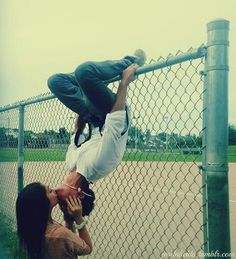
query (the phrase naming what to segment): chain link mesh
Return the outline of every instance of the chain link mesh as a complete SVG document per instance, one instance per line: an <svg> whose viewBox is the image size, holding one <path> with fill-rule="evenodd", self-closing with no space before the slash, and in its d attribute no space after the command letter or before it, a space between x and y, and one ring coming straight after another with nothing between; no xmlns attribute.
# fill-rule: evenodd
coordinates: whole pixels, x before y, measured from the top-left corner
<svg viewBox="0 0 236 259"><path fill-rule="evenodd" d="M129 133L127 148L122 162L115 171L92 186L96 194L96 206L90 217L88 226L94 245L93 254L84 258L146 258L155 259L161 257L172 258L172 254L180 252L183 258L188 258L187 253L193 255L198 259L198 253L203 251L202 209L201 176L198 167L201 157L202 104L203 82L200 72L203 68L204 59L195 59L141 75L129 86L128 100L133 116L132 124ZM74 114L66 108L56 99L45 101L25 106L24 143L24 185L37 180L52 187L60 183L68 173L64 161L67 148L73 128ZM15 217L15 202L17 194L17 151L18 113L17 109L0 112L0 144L0 183L2 187L1 208L6 214ZM63 221L59 209L55 209L53 215L56 220ZM117 82L109 85L116 91ZM150 63L165 59L161 57L157 60L151 60Z"/></svg>

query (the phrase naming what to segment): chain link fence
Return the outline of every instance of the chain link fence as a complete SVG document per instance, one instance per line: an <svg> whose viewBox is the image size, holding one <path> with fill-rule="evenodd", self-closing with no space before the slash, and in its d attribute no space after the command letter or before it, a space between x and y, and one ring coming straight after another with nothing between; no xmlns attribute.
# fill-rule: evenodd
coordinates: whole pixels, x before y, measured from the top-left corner
<svg viewBox="0 0 236 259"><path fill-rule="evenodd" d="M189 258L189 254L197 258L199 252L203 252L203 230L202 195L201 191L202 179L198 166L201 161L203 92L203 80L201 72L204 68L204 57L166 66L160 69L139 75L138 79L129 86L128 101L133 112L133 118L128 138L127 149L122 162L114 172L92 186L96 194L96 204L88 225L94 245L93 253L85 258L151 258L155 259L161 257L172 258L171 254L181 253L183 258ZM56 99L50 99L24 106L24 186L31 182L38 181L53 187L60 183L68 173L64 161L67 148L73 128L74 120L74 114L66 108ZM0 168L1 172L0 183L2 187L1 204L1 210L10 217L15 218L15 202L17 194L17 157L18 135L18 109L10 109L0 113ZM163 62L175 56L170 55L165 59L161 57L157 60L151 60L150 65ZM55 220L62 221L62 216L58 208L54 210ZM117 87L117 82L109 84L115 92ZM176 57L184 53L178 52Z"/></svg>

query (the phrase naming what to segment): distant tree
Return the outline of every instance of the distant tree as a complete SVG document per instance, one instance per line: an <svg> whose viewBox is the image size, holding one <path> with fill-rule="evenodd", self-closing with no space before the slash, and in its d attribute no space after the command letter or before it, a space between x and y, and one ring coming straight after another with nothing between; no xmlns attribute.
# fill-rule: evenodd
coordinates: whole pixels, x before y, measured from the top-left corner
<svg viewBox="0 0 236 259"><path fill-rule="evenodd" d="M202 147L202 136L200 135L196 137L196 144L198 147Z"/></svg>
<svg viewBox="0 0 236 259"><path fill-rule="evenodd" d="M0 129L0 147L6 147L7 145L7 139L6 132L6 128L2 127Z"/></svg>
<svg viewBox="0 0 236 259"><path fill-rule="evenodd" d="M55 138L57 138L55 137L59 134L55 131L53 130L44 130L43 134L44 132L44 136L45 135Z"/></svg>
<svg viewBox="0 0 236 259"><path fill-rule="evenodd" d="M157 134L158 139L162 140L164 143L166 140L166 133L164 132L160 132L162 133Z"/></svg>
<svg viewBox="0 0 236 259"><path fill-rule="evenodd" d="M5 137L6 129L7 128L1 127L0 127L0 137L1 139L4 135Z"/></svg>
<svg viewBox="0 0 236 259"><path fill-rule="evenodd" d="M70 133L63 127L64 128L59 128L59 134L58 132L59 142L62 144L66 144L70 143Z"/></svg>
<svg viewBox="0 0 236 259"><path fill-rule="evenodd" d="M144 138L145 136L145 142L149 143L148 142L152 139L150 138L152 137L150 129L147 129L145 132Z"/></svg>
<svg viewBox="0 0 236 259"><path fill-rule="evenodd" d="M197 136L196 134L190 135L192 134L189 134L185 136L184 139L184 140L186 147L193 147L191 148L201 147L202 145L202 136Z"/></svg>
<svg viewBox="0 0 236 259"><path fill-rule="evenodd" d="M179 146L179 139L180 141L179 135L173 132L171 134L167 135L168 137L168 143L166 143L168 147L169 148L173 148L171 149L175 148L178 148Z"/></svg>
<svg viewBox="0 0 236 259"><path fill-rule="evenodd" d="M230 145L236 145L236 126L234 125L229 124L228 130L229 136L229 140L228 138L229 144Z"/></svg>
<svg viewBox="0 0 236 259"><path fill-rule="evenodd" d="M59 128L59 136L60 138L64 138L66 136L67 130L63 127L64 128Z"/></svg>
<svg viewBox="0 0 236 259"><path fill-rule="evenodd" d="M136 142L138 147L142 147L143 146L144 138L144 134L140 128L133 126L132 125L129 129L128 136L127 146L132 148L135 147L135 144Z"/></svg>
<svg viewBox="0 0 236 259"><path fill-rule="evenodd" d="M29 130L31 131L24 131L24 144L25 146L29 146L30 147L32 143L32 135L34 134L33 131Z"/></svg>
<svg viewBox="0 0 236 259"><path fill-rule="evenodd" d="M8 141L8 147L15 148L18 146L18 139L11 135L9 135L8 138L7 143Z"/></svg>

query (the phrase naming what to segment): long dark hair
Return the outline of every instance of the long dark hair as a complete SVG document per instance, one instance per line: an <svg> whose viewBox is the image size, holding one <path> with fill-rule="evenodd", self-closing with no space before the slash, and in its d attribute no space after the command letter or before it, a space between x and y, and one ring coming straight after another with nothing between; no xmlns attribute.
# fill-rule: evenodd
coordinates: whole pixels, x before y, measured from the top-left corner
<svg viewBox="0 0 236 259"><path fill-rule="evenodd" d="M42 258L42 247L44 242L46 229L49 217L50 209L50 203L46 193L46 188L41 183L37 182L28 185L20 192L17 198L16 205L17 233L18 232L20 247L22 252L26 251L31 259L38 259Z"/></svg>
<svg viewBox="0 0 236 259"><path fill-rule="evenodd" d="M86 193L81 201L82 206L83 210L83 216L88 216L94 208L95 194L92 189L89 188L89 184L86 179L84 182L83 180L81 186L83 191Z"/></svg>

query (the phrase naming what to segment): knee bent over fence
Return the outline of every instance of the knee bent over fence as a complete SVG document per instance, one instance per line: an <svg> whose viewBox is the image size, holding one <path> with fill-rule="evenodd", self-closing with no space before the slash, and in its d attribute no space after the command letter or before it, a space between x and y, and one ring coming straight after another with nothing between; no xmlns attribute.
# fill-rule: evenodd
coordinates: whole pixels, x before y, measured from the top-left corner
<svg viewBox="0 0 236 259"><path fill-rule="evenodd" d="M149 64L137 70L138 79L129 86L128 99L133 115L125 156L116 171L92 186L96 194L96 206L90 217L89 228L94 244L94 252L87 258L173 258L178 256L182 258L200 258L203 252L218 251L222 253L230 253L227 146L227 122L228 22L224 20L216 20L208 24L208 42L197 49L191 49L185 53L179 52L175 55L170 55L165 59L161 57L157 60L151 60ZM67 173L64 160L74 121L73 113L64 107L54 96L47 94L43 96L1 108L0 143L0 183L2 188L1 211L14 218L14 209L17 192L30 182L39 181L53 187L62 181ZM60 210L55 210L55 219L62 221ZM117 86L117 78L109 83L114 90Z"/></svg>

